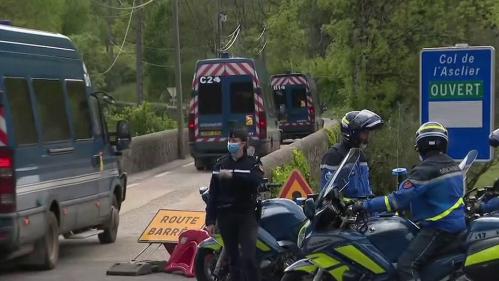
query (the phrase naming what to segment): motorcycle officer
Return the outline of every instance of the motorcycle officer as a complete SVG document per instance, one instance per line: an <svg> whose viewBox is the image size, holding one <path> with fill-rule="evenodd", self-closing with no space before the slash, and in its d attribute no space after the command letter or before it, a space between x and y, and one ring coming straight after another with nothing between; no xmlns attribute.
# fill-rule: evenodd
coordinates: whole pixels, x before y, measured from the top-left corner
<svg viewBox="0 0 499 281"><path fill-rule="evenodd" d="M239 128L232 131L229 136L228 149L228 154L218 160L214 167L209 189L209 198L206 209L206 227L210 235L214 234L215 224L217 222L230 262L231 280L259 280L259 272L256 259L256 246L258 225L255 211L257 202L258 187L263 182L263 169L260 160L247 154L247 144L248 134L245 128Z"/></svg>
<svg viewBox="0 0 499 281"><path fill-rule="evenodd" d="M431 257L437 250L455 240L461 231L466 230L465 214L463 197L464 193L464 176L456 162L446 154L448 142L448 133L445 127L436 122L429 122L422 125L416 132L416 150L420 155L422 162L413 168L407 178L401 184L399 190L386 196L376 197L370 200L358 202L354 205L354 211L366 210L370 212L377 212L410 209L413 218L421 224L422 228L399 259L397 269L400 280L418 280L418 271Z"/></svg>
<svg viewBox="0 0 499 281"><path fill-rule="evenodd" d="M320 167L321 171L321 189L324 189L351 148L366 147L368 143L370 131L378 129L383 126L384 122L382 118L377 114L371 111L366 109L359 111L352 111L345 114L341 121L341 127L342 141L336 144L323 156ZM364 152L360 157L360 166L355 172L355 176L351 179L344 192L345 197L350 198L372 196L373 194L369 178L369 168Z"/></svg>
<svg viewBox="0 0 499 281"><path fill-rule="evenodd" d="M499 197L496 196L482 203L478 206L475 208L481 213L491 213L497 211L499 211ZM491 146L496 148L499 147L499 129L497 129L491 133L489 137L489 143ZM497 179L494 184L494 190L499 190L499 179Z"/></svg>

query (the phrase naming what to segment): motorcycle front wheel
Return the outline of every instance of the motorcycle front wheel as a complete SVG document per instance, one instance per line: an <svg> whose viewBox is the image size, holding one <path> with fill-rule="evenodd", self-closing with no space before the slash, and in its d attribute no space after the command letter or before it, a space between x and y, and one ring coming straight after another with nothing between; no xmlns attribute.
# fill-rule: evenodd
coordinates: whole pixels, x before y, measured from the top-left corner
<svg viewBox="0 0 499 281"><path fill-rule="evenodd" d="M230 281L230 276L226 270L222 270L218 277L214 276L214 272L218 259L219 255L214 252L213 250L204 248L200 248L196 256L195 263L195 276L198 281Z"/></svg>

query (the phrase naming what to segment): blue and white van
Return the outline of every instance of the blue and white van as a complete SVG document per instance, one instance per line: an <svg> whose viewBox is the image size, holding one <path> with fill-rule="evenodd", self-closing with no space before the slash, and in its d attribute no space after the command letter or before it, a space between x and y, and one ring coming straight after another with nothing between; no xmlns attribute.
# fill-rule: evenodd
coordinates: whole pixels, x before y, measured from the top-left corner
<svg viewBox="0 0 499 281"><path fill-rule="evenodd" d="M42 269L51 269L57 264L59 248L59 234L67 236L93 228L100 230L98 237L101 243L113 243L116 238L119 219L119 210L126 193L126 174L121 171L117 160L121 150L128 146L130 139L127 123L119 121L117 133L109 133L102 113L102 98L92 92L91 82L81 57L68 37L57 34L0 25L0 260L27 255L27 263Z"/></svg>
<svg viewBox="0 0 499 281"><path fill-rule="evenodd" d="M280 134L274 109L271 104L271 92L263 90L256 70L255 63L252 59L244 58L227 58L207 59L198 61L194 75L192 86L192 95L189 118L189 137L191 153L195 161L196 168L201 169L211 166L219 157L227 152L227 137L230 132L231 128L245 126L249 133L249 145L255 147L255 155L262 156L280 148Z"/></svg>
<svg viewBox="0 0 499 281"><path fill-rule="evenodd" d="M313 82L306 76L300 73L274 74L271 78L271 84L273 91L274 103L278 112L279 122L279 127L282 132L282 139L303 137L316 131L322 126L318 110L321 110Z"/></svg>

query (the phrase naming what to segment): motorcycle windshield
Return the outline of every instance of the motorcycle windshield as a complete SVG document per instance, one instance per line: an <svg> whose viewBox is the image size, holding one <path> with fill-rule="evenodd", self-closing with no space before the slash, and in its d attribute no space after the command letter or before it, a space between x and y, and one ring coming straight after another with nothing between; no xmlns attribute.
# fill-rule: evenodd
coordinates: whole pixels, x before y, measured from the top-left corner
<svg viewBox="0 0 499 281"><path fill-rule="evenodd" d="M321 191L320 196L321 201L336 189L341 193L346 187L350 181L351 176L353 175L356 168L358 168L360 155L360 148L351 148L348 153L331 179L323 190Z"/></svg>

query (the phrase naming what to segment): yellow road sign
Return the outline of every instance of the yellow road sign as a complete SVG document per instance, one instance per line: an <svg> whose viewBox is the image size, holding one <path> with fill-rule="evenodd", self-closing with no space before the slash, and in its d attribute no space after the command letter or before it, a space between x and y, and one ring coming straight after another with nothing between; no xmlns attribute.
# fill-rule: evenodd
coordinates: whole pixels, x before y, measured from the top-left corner
<svg viewBox="0 0 499 281"><path fill-rule="evenodd" d="M180 234L188 230L198 230L203 228L205 221L205 212L201 211L190 211L174 210L160 209L153 218L140 237L139 236L138 242L145 243L177 243Z"/></svg>

